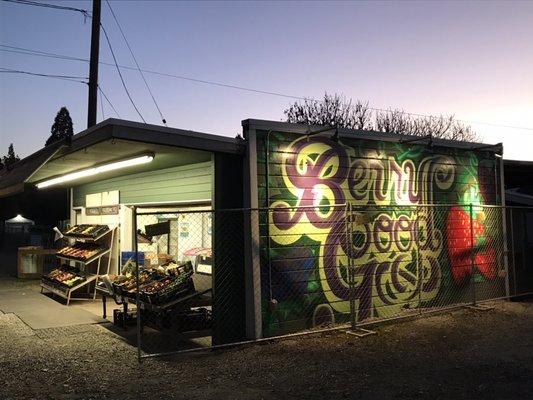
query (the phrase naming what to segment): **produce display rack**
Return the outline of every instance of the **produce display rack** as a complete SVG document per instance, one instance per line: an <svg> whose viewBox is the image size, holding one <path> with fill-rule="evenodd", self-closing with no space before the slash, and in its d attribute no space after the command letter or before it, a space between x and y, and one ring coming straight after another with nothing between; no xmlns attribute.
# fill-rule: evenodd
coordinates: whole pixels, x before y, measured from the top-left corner
<svg viewBox="0 0 533 400"><path fill-rule="evenodd" d="M95 287L91 298L76 298L76 300L92 300L96 299L96 288L99 280L102 275L101 270L102 256L112 253L114 246L114 241L117 228L113 227L107 231L93 238L84 237L84 238L77 237L66 235L63 236L81 242L96 242L101 239L110 234L110 242L108 248L86 260L82 260L75 258L57 254L56 257L63 260L79 263L83 265L84 271L88 265L96 261L97 265L96 274L87 274L85 280L74 286L62 288L45 281L41 281L41 293L45 290L66 299L68 306L72 297L73 292L78 290L83 287L87 286L87 292L89 295L89 284L95 281ZM111 263L111 256L108 256L106 274L109 274Z"/></svg>

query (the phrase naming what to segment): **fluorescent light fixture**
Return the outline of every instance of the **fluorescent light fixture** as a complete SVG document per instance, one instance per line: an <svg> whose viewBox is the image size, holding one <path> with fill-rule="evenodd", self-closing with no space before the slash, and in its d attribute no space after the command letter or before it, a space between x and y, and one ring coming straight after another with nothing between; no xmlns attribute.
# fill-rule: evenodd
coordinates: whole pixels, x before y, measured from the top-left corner
<svg viewBox="0 0 533 400"><path fill-rule="evenodd" d="M35 184L40 189L63 183L90 176L96 175L100 173L137 165L148 163L154 159L154 155L145 155L137 157L110 163L95 167L82 170L64 175Z"/></svg>

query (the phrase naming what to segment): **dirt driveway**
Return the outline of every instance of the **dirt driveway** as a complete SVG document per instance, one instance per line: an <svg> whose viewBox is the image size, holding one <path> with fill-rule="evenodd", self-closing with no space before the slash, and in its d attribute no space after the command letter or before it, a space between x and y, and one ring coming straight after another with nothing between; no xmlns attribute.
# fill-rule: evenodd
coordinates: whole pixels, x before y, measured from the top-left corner
<svg viewBox="0 0 533 400"><path fill-rule="evenodd" d="M140 399L282 399L293 398L316 399L524 399L533 397L533 301L495 303L495 309L490 311L459 310L436 316L378 327L378 334L361 339L339 332L299 338L214 352L208 354L146 360L139 368L135 356L135 349L101 325L87 325L55 331L32 331L13 314L0 314L0 399L121 399L125 398Z"/></svg>

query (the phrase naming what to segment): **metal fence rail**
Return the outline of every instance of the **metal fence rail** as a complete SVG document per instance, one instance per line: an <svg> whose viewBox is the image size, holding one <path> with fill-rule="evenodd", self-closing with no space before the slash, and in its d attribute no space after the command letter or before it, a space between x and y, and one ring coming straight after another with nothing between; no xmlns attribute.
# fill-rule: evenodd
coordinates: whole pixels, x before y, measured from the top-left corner
<svg viewBox="0 0 533 400"><path fill-rule="evenodd" d="M290 335L348 327L352 329L377 322L427 314L469 304L474 305L488 300L514 297L533 291L533 279L530 265L533 255L533 208L498 207L475 204L459 205L404 205L390 206L346 204L326 205L307 207L276 207L256 209L172 211L136 209L134 213L136 259L139 266L135 271L133 290L129 295L137 310L138 347L140 357L210 348L217 348L250 341L246 329L247 310L251 295L246 293L247 268L258 268L254 297L259 299L262 340ZM258 253L256 263L251 263L246 253L246 235L250 235Z"/></svg>

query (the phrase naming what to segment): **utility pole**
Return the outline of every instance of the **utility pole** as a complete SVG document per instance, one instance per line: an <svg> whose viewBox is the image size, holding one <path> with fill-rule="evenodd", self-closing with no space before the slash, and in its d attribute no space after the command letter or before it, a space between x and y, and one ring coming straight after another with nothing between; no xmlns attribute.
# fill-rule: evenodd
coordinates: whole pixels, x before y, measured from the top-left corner
<svg viewBox="0 0 533 400"><path fill-rule="evenodd" d="M88 100L88 106L87 129L95 125L97 120L97 106L98 84L99 51L100 28L101 14L101 0L93 0L92 21L90 62Z"/></svg>

